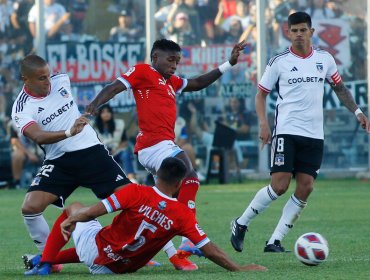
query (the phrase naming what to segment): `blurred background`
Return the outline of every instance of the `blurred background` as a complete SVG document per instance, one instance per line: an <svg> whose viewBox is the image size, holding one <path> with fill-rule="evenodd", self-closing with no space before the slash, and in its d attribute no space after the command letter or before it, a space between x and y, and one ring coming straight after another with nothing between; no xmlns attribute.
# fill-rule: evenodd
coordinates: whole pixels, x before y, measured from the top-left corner
<svg viewBox="0 0 370 280"><path fill-rule="evenodd" d="M205 90L181 95L178 99L178 119L176 123L176 142L188 153L202 180L215 178L221 183L232 180L242 181L257 174L268 174L268 149L261 153L258 146L258 125L254 103L258 78L270 57L284 50L289 44L286 34L287 16L294 11L306 11L311 15L315 32L313 40L314 45L330 52L336 60L340 73L362 110L367 113L367 27L366 0L293 0L289 1L281 0L260 1L258 8L255 0L80 0L0 0L0 187L8 185L19 187L25 187L34 175L42 159L42 152L13 128L10 120L11 108L14 100L22 88L18 63L28 53L38 53L48 61L53 73L62 72L68 73L72 82L73 95L82 112L104 85L127 71L131 65L148 61L146 54L154 39L167 38L179 43L183 52L177 75L191 78L212 69L228 59L232 46L239 41L246 40L248 44L238 65ZM324 92L325 138L325 148L321 176L358 176L368 177L368 137L358 125L355 117L345 109L327 85ZM125 92L109 102L112 117L125 123L118 145L125 151L124 169L140 181L145 181L145 174L132 151L138 129L134 97L130 92ZM277 95L273 90L267 101L269 118L273 128L274 106ZM227 134L217 126L218 122L233 130ZM228 136L230 141L218 141ZM263 46L258 49L257 41ZM264 58L258 64L259 57Z"/></svg>

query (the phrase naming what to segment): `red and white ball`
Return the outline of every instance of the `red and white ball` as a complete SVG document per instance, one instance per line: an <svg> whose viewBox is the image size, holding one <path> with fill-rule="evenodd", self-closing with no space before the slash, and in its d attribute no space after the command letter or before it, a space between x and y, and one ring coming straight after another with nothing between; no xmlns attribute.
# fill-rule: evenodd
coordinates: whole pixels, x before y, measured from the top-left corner
<svg viewBox="0 0 370 280"><path fill-rule="evenodd" d="M327 240L320 234L314 232L310 232L302 235L298 238L295 244L295 249L294 247L296 257L300 260L303 264L311 266L315 266L326 260L329 254L329 249Z"/></svg>

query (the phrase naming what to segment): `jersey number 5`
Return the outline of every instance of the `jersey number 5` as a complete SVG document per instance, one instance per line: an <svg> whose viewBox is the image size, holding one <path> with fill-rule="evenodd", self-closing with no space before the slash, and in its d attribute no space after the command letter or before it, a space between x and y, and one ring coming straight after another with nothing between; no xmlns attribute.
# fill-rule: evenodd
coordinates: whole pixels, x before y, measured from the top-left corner
<svg viewBox="0 0 370 280"><path fill-rule="evenodd" d="M143 220L138 229L136 233L134 239L137 241L133 244L127 244L122 247L122 251L126 249L130 251L135 251L137 250L144 245L146 241L145 237L141 235L145 229L147 229L151 231L153 234L157 229L157 227Z"/></svg>

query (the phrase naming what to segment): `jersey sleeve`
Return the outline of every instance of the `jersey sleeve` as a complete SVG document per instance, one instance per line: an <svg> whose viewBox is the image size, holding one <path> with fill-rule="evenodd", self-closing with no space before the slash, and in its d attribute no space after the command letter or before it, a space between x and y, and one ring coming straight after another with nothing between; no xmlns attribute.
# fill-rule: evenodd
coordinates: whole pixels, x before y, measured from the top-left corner
<svg viewBox="0 0 370 280"><path fill-rule="evenodd" d="M150 69L146 66L148 65L136 65L132 67L131 67L127 72L120 77L116 78L120 81L125 85L127 89L137 88L141 83L142 84L146 77L145 72L150 71Z"/></svg>
<svg viewBox="0 0 370 280"><path fill-rule="evenodd" d="M273 87L276 83L279 77L278 68L278 63L276 59L272 59L266 67L265 71L258 85L258 88L263 91L267 93L271 92L271 91Z"/></svg>
<svg viewBox="0 0 370 280"><path fill-rule="evenodd" d="M210 242L210 241L206 234L198 224L193 213L189 210L182 215L183 216L182 225L182 230L181 235L186 237L199 249L205 245Z"/></svg>
<svg viewBox="0 0 370 280"><path fill-rule="evenodd" d="M131 207L137 203L140 199L140 186L136 184L130 184L125 187L114 193L107 198L101 201L105 207L108 213L110 213L121 210L127 209Z"/></svg>
<svg viewBox="0 0 370 280"><path fill-rule="evenodd" d="M188 82L187 79L183 78L180 77L176 75L172 75L170 78L170 81L175 93L178 94L180 94L186 86Z"/></svg>
<svg viewBox="0 0 370 280"><path fill-rule="evenodd" d="M37 122L33 116L33 112L31 110L31 106L26 106L15 104L15 105L12 112L12 121L13 123L20 131L23 134L26 128L33 124Z"/></svg>
<svg viewBox="0 0 370 280"><path fill-rule="evenodd" d="M326 74L326 80L331 84L337 84L341 82L343 80L338 72L338 71L336 63L332 55L328 54L328 70Z"/></svg>

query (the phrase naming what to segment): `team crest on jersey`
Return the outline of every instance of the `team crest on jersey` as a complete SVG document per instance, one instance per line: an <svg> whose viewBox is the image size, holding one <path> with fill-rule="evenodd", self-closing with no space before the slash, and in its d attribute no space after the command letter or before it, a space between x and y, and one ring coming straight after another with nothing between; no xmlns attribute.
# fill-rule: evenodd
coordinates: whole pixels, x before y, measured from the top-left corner
<svg viewBox="0 0 370 280"><path fill-rule="evenodd" d="M195 209L195 202L193 200L189 200L188 203L188 208L193 209Z"/></svg>
<svg viewBox="0 0 370 280"><path fill-rule="evenodd" d="M317 69L320 73L323 72L323 64L318 62L317 61L316 66Z"/></svg>
<svg viewBox="0 0 370 280"><path fill-rule="evenodd" d="M165 209L167 205L166 201L162 201L158 203L158 207L160 210L164 210Z"/></svg>
<svg viewBox="0 0 370 280"><path fill-rule="evenodd" d="M278 166L284 165L284 154L276 154L275 156L275 160L274 164Z"/></svg>
<svg viewBox="0 0 370 280"><path fill-rule="evenodd" d="M41 177L40 176L36 176L33 180L30 186L40 185L39 184L39 183L41 179Z"/></svg>
<svg viewBox="0 0 370 280"><path fill-rule="evenodd" d="M69 94L67 90L63 88L62 88L58 90L62 97L67 98L69 97Z"/></svg>

